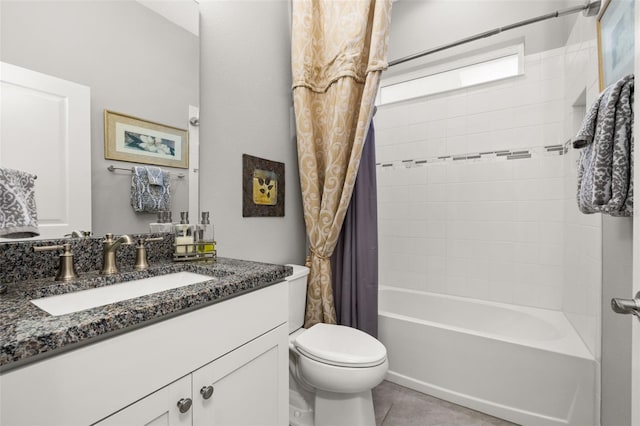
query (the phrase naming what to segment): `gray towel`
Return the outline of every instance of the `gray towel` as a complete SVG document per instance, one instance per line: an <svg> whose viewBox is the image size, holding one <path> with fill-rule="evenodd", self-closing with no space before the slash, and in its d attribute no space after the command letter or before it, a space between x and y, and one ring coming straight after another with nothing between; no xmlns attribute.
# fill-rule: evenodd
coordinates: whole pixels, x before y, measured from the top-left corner
<svg viewBox="0 0 640 426"><path fill-rule="evenodd" d="M135 212L154 212L170 210L170 177L169 173L157 167L143 167L135 166L133 170L131 188L131 204Z"/></svg>
<svg viewBox="0 0 640 426"><path fill-rule="evenodd" d="M580 211L584 213L603 213L615 216L631 216L633 212L633 126L634 75L628 75L605 89L591 106L573 143L574 148L582 148L578 166L578 183L577 200Z"/></svg>
<svg viewBox="0 0 640 426"><path fill-rule="evenodd" d="M0 236L6 238L27 238L39 235L35 197L35 191L34 184L35 176L26 172L4 168L0 168Z"/></svg>

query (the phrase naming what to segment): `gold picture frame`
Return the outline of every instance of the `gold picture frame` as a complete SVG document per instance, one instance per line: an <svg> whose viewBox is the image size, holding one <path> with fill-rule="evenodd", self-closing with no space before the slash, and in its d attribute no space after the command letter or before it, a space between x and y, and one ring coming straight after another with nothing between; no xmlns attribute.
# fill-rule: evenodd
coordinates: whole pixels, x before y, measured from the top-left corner
<svg viewBox="0 0 640 426"><path fill-rule="evenodd" d="M621 78L634 72L634 0L606 0L603 5L597 19L598 64L599 68L599 86L600 92Z"/></svg>
<svg viewBox="0 0 640 426"><path fill-rule="evenodd" d="M104 110L104 153L105 159L109 159L139 163L179 168L189 168L189 161L188 131L177 127L169 126L132 116L108 110Z"/></svg>

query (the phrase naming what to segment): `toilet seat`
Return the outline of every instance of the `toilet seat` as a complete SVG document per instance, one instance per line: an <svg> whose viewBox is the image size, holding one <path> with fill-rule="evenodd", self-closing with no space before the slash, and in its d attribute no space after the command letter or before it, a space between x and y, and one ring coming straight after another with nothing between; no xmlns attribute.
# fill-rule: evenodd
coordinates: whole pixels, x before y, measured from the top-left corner
<svg viewBox="0 0 640 426"><path fill-rule="evenodd" d="M386 349L383 344L365 332L350 327L318 323L295 337L294 346L301 354L316 361L326 364L341 367L361 368L378 366L386 362Z"/></svg>

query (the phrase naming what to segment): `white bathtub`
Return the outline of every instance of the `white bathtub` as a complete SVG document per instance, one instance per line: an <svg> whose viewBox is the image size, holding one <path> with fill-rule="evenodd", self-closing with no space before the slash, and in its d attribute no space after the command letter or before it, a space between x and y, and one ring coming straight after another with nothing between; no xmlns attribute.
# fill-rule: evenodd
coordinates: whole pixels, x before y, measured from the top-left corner
<svg viewBox="0 0 640 426"><path fill-rule="evenodd" d="M473 299L385 287L381 287L379 297L379 338L387 347L389 363L388 380L440 398L524 425L596 425L599 414L596 401L597 364L589 351L561 312L482 301Z"/></svg>

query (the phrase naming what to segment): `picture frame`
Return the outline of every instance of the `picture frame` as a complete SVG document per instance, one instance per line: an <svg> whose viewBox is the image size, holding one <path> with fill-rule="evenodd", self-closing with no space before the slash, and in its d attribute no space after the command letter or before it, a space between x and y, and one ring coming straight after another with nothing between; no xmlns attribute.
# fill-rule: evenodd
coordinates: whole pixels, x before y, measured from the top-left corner
<svg viewBox="0 0 640 426"><path fill-rule="evenodd" d="M277 162L256 157L244 153L242 157L243 167L243 217L284 217L285 213L285 207L284 203L285 197L285 170L284 163Z"/></svg>
<svg viewBox="0 0 640 426"><path fill-rule="evenodd" d="M634 72L634 0L606 0L597 18L597 34L599 77L599 86L600 92L621 78Z"/></svg>
<svg viewBox="0 0 640 426"><path fill-rule="evenodd" d="M187 169L189 165L189 153L188 134L187 130L108 110L104 110L104 155L107 159Z"/></svg>

